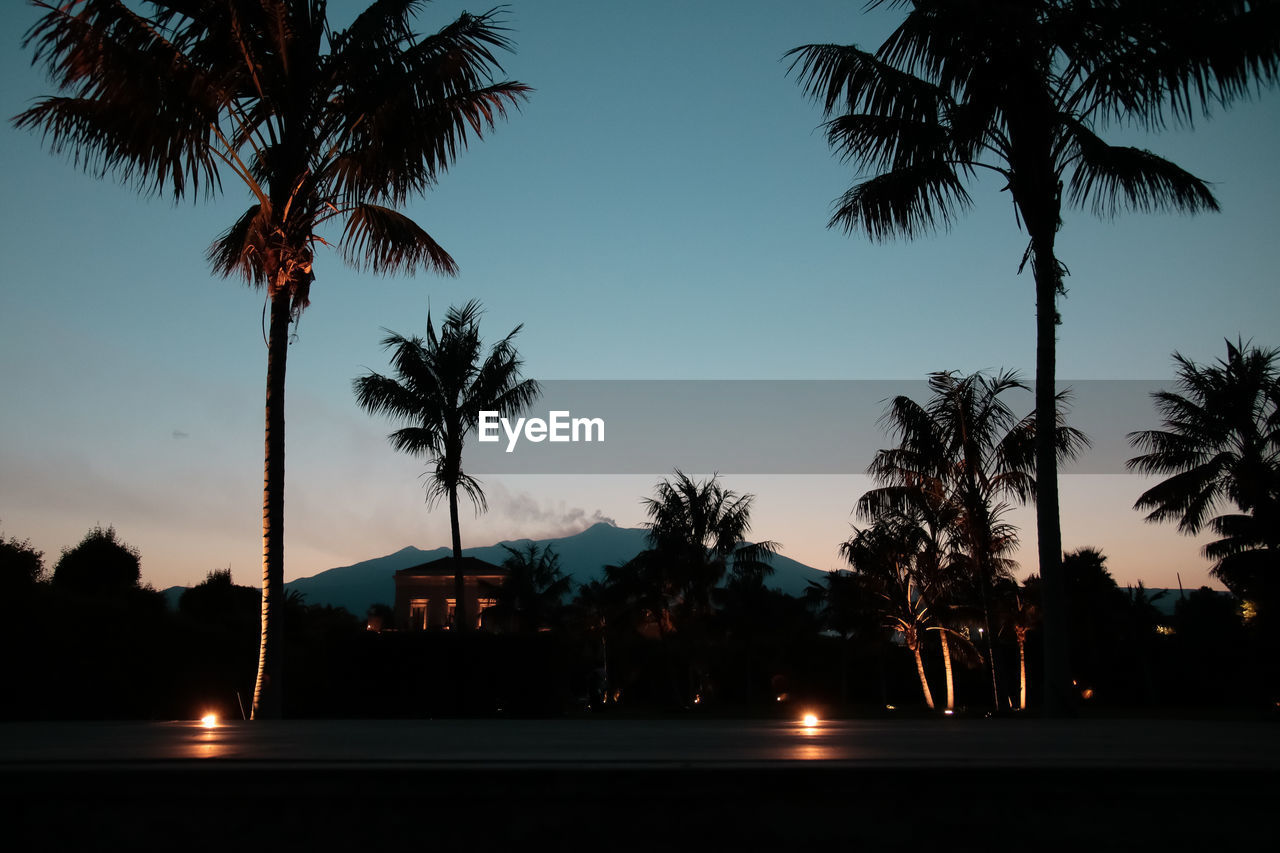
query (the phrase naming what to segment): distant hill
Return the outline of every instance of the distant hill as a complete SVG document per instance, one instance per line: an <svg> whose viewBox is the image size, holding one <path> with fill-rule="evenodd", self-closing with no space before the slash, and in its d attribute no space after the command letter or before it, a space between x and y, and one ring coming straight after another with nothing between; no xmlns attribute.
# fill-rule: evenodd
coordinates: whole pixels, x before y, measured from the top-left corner
<svg viewBox="0 0 1280 853"><path fill-rule="evenodd" d="M410 546L388 555L348 566L335 568L289 582L285 588L303 593L310 604L327 604L344 607L356 615L363 615L372 603L394 603L394 572L450 555L451 550L445 547L423 550ZM646 530L639 528L622 528L601 522L573 536L535 541L540 547L551 546L559 556L561 569L573 579L574 586L602 578L604 565L624 563L646 548ZM793 595L801 595L810 580L819 580L825 573L780 555L773 559L775 571L765 584ZM463 549L464 555L499 564L508 556L502 545L519 548L532 540L510 540L490 546Z"/></svg>
<svg viewBox="0 0 1280 853"><path fill-rule="evenodd" d="M288 583L285 589L303 592L307 603L343 607L361 617L373 603L394 604L394 575L396 571L451 555L448 547L424 550L409 546L390 554L347 566L334 568ZM573 579L573 586L603 578L603 566L625 563L645 548L647 531L641 528L623 528L600 522L575 535L552 539L535 540L540 547L551 546L559 556L562 570ZM766 585L794 596L802 596L809 581L820 582L826 573L778 554L772 561L774 572L766 581ZM508 556L502 545L519 548L532 540L506 540L494 545L464 549L464 555L499 564ZM1179 595L1178 589L1147 588L1148 596L1166 593L1154 602L1157 609L1171 617ZM179 598L186 587L176 586L162 590L171 608L177 608Z"/></svg>

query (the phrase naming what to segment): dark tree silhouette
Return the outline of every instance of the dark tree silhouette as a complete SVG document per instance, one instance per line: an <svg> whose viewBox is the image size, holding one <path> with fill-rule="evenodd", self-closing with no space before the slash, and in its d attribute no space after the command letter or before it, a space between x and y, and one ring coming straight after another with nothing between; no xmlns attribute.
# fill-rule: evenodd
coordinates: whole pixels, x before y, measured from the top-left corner
<svg viewBox="0 0 1280 853"><path fill-rule="evenodd" d="M1146 150L1107 144L1096 132L1110 122L1126 121L1157 129L1169 118L1189 122L1196 112L1249 95L1256 81L1273 83L1280 72L1277 3L1231 0L1115 2L1088 0L912 0L902 25L873 53L850 46L816 43L791 50L791 71L828 116L827 139L837 155L874 176L853 186L838 201L829 226L866 233L871 239L912 238L949 222L973 203L965 187L982 169L998 174L1030 239L1022 264L1030 263L1035 282L1037 343L1036 374L1038 555L1044 586L1046 705L1051 712L1065 710L1069 697L1056 458L1054 446L1057 298L1066 292L1055 243L1064 203L1108 215L1120 209L1203 211L1218 208L1205 182Z"/></svg>
<svg viewBox="0 0 1280 853"><path fill-rule="evenodd" d="M426 340L390 333L382 345L391 352L395 378L372 373L353 381L358 404L373 415L385 415L405 425L388 436L393 448L424 458L435 464L426 484L428 506L443 498L448 500L455 574L455 626L464 631L471 625L466 616L461 539L458 512L458 491L465 491L478 512L488 508L479 482L462 470L462 453L467 436L476 430L481 411L496 411L503 417L513 417L526 409L541 392L537 381L520 377L523 364L513 342L522 327L518 326L485 353L479 331L480 303L473 300L461 308L450 308L438 336L428 314Z"/></svg>
<svg viewBox="0 0 1280 853"><path fill-rule="evenodd" d="M1191 535L1209 527L1219 538L1205 545L1204 555L1215 562L1210 571L1240 598L1253 599L1262 611L1274 605L1280 585L1280 351L1227 342L1227 359L1201 366L1175 353L1177 391L1160 391L1153 395L1164 429L1135 432L1128 437L1137 448L1147 452L1128 461L1129 469L1166 478L1141 495L1134 508L1146 511L1149 522L1177 521L1179 532ZM1237 512L1214 514L1232 506Z"/></svg>
<svg viewBox="0 0 1280 853"><path fill-rule="evenodd" d="M43 553L32 546L29 540L19 540L15 537L0 537L0 590L15 590L31 586L43 580L44 574Z"/></svg>
<svg viewBox="0 0 1280 853"><path fill-rule="evenodd" d="M854 535L840 546L841 556L878 596L880 609L885 625L901 636L903 643L913 654L925 704L932 710L935 705L925 668L922 651L925 634L934 619L930 612L931 588L937 576L931 572L932 560L927 534L914 518L897 513L886 512L879 515L870 527L855 530Z"/></svg>
<svg viewBox="0 0 1280 853"><path fill-rule="evenodd" d="M140 578L140 552L119 539L114 527L94 526L77 545L69 549L64 549L54 569L52 579L56 586L83 594L98 595L117 593L137 588Z"/></svg>
<svg viewBox="0 0 1280 853"><path fill-rule="evenodd" d="M698 618L709 613L711 592L730 570L737 576L762 578L772 573L770 561L777 550L777 543L770 541L751 543L745 539L750 530L750 511L754 496L738 494L722 487L715 475L699 483L677 469L672 480L661 480L656 487L656 497L645 499L649 550L642 555L641 563L648 565L651 572L661 578L658 583L677 605L677 610L687 618Z"/></svg>
<svg viewBox="0 0 1280 853"><path fill-rule="evenodd" d="M491 590L496 604L486 613L500 625L516 632L529 632L552 627L557 623L563 604L563 600L570 590L573 579L564 575L559 564L559 557L549 545L541 547L531 540L523 547L518 549L503 545L508 554L502 564L508 573L502 585Z"/></svg>
<svg viewBox="0 0 1280 853"><path fill-rule="evenodd" d="M938 372L929 377L931 396L924 405L902 395L891 400L882 419L898 446L879 451L868 470L880 485L860 498L856 510L863 519L874 520L887 514L916 525L926 546L917 557L917 571L927 575L931 612L940 636L948 678L948 708L952 707L951 640L965 644L957 625L975 610L985 641L994 708L1001 708L993 644L990 598L993 586L1002 579L1010 579L1015 565L1009 556L1017 544L1017 530L1004 519L1012 502L1024 503L1035 493L1035 417L1016 415L1006 402L1010 393L1027 389L1013 372L960 376L952 372ZM1059 460L1073 457L1088 442L1081 432L1066 426L1061 415L1065 394L1056 397L1055 445Z"/></svg>
<svg viewBox="0 0 1280 853"><path fill-rule="evenodd" d="M17 126L42 131L52 152L71 152L77 164L98 175L114 174L143 192L182 197L219 190L226 176L248 187L254 202L208 250L215 271L265 289L270 307L265 418L262 627L253 717L278 717L281 712L280 628L276 615L283 585L284 395L289 328L309 302L315 244L334 245L348 264L378 273L412 272L422 268L452 275L456 263L417 223L392 208L431 188L472 136L479 137L530 91L522 83L493 81L500 68L492 51L511 47L495 14L464 14L434 35L419 38L411 28L419 3L403 0L373 3L343 32L330 29L323 0L153 0L150 18L135 12L122 0L73 0L47 9L25 39L63 94L42 99L14 119ZM327 240L318 234L330 222L343 227Z"/></svg>

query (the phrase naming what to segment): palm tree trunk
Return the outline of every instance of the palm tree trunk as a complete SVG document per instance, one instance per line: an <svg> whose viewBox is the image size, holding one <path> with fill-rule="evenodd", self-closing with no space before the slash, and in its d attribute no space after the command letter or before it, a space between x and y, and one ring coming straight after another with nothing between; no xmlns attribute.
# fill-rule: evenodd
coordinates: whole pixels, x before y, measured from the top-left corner
<svg viewBox="0 0 1280 853"><path fill-rule="evenodd" d="M466 618L465 591L464 570L459 521L457 491L455 486L449 490L449 501L451 532L451 539L455 571L455 595L454 630L465 632L471 628Z"/></svg>
<svg viewBox="0 0 1280 853"><path fill-rule="evenodd" d="M1039 566L1042 582L1044 638L1044 706L1046 715L1061 716L1069 713L1071 708L1067 617L1061 559L1062 553L1055 436L1056 432L1056 304L1061 274L1054 252L1053 229L1046 229L1046 233L1033 238L1033 268L1037 296L1036 305L1037 339L1035 402L1037 499L1036 506Z"/></svg>
<svg viewBox="0 0 1280 853"><path fill-rule="evenodd" d="M271 297L268 349L268 370L265 404L265 450L262 528L263 546L263 573L259 662L250 719L279 719L282 714L282 670L281 627L283 584L285 417L285 384L289 326L292 316L288 287L279 287Z"/></svg>
<svg viewBox="0 0 1280 853"><path fill-rule="evenodd" d="M935 705L927 679L920 648L919 642L915 642L912 646L915 659L925 701L929 709L934 709Z"/></svg>
<svg viewBox="0 0 1280 853"><path fill-rule="evenodd" d="M950 711L954 709L954 689L953 670L949 642L947 636L946 629L939 631L942 649L947 694L946 699L946 710Z"/></svg>
<svg viewBox="0 0 1280 853"><path fill-rule="evenodd" d="M1025 649L1026 632L1024 628L1018 626L1016 633L1019 650L1020 672L1020 710L1025 711L1027 706L1026 654Z"/></svg>

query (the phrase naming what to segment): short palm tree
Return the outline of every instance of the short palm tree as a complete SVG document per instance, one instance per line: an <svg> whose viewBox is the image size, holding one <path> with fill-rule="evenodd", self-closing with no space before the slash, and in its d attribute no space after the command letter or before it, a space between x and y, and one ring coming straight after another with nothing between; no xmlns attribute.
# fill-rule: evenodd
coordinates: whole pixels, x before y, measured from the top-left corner
<svg viewBox="0 0 1280 853"><path fill-rule="evenodd" d="M343 31L330 30L324 0L149 0L150 15L135 12L125 0L72 0L55 3L36 2L46 11L25 39L63 94L44 98L15 118L16 126L42 131L51 151L72 153L76 164L98 175L112 174L144 192L182 197L219 190L227 178L248 188L253 203L209 248L209 260L220 275L237 276L266 291L269 313L263 512L263 601L259 670L253 702L254 718L281 715L280 596L283 585L284 396L289 328L310 301L316 244L333 245L348 264L375 272L456 271L455 261L422 227L393 208L432 187L472 136L478 138L530 91L520 83L493 79L501 69L492 51L511 47L494 14L464 15L435 34L420 38L412 30L417 0L374 2Z"/></svg>
<svg viewBox="0 0 1280 853"><path fill-rule="evenodd" d="M656 485L656 497L644 500L650 521L646 523L650 547L644 560L659 565L687 616L696 617L709 613L711 591L731 569L737 576L761 578L773 572L770 562L778 547L773 541L750 543L745 539L750 530L750 511L754 496L739 494L722 486L715 475L699 483L677 469L673 480L663 480Z"/></svg>
<svg viewBox="0 0 1280 853"><path fill-rule="evenodd" d="M926 554L928 547L919 524L900 516L888 513L880 516L870 527L855 530L854 535L840 546L840 552L857 576L864 578L867 585L878 595L885 626L900 635L904 643L913 654L924 700L928 708L934 709L935 705L925 668L922 652L925 633L934 622L929 606L933 580L928 570L922 571L921 557Z"/></svg>
<svg viewBox="0 0 1280 853"><path fill-rule="evenodd" d="M1058 0L888 0L909 9L903 22L875 52L834 44L811 44L791 50L792 66L807 94L823 106L829 143L838 155L873 176L856 184L838 200L829 226L866 233L871 239L911 238L948 223L973 202L965 186L981 169L998 174L1030 239L1022 264L1030 263L1035 282L1037 343L1036 374L1038 555L1045 589L1046 693L1049 709L1064 708L1069 692L1056 457L1054 446L1057 298L1066 291L1055 245L1064 203L1109 215L1123 205L1140 210L1214 211L1218 206L1205 182L1146 150L1108 144L1095 131L1110 120L1132 121L1150 128L1160 127L1168 116L1189 121L1198 106L1227 103L1250 92L1252 81L1274 82L1280 72L1275 3L1228 0L1134 3Z"/></svg>
<svg viewBox="0 0 1280 853"><path fill-rule="evenodd" d="M502 545L508 554L501 565L507 570L507 577L500 586L491 590L496 603L488 611L505 629L517 632L536 631L552 627L557 621L563 606L563 599L571 590L572 578L564 575L559 563L559 555L549 546L540 546L532 541L519 549Z"/></svg>
<svg viewBox="0 0 1280 853"><path fill-rule="evenodd" d="M503 417L513 417L526 409L541 392L536 380L521 378L522 362L513 343L522 326L518 326L485 353L479 330L480 303L473 300L461 308L450 308L438 336L428 315L426 339L390 333L382 345L391 352L395 378L373 373L353 380L357 402L368 412L387 416L404 425L388 436L393 447L435 463L426 483L428 506L446 498L449 506L452 548L455 568L455 626L464 631L470 626L465 610L463 566L458 509L458 491L465 491L478 512L488 508L479 482L462 470L462 453L467 436L476 430L481 411L496 411Z"/></svg>
<svg viewBox="0 0 1280 853"><path fill-rule="evenodd" d="M1166 478L1142 494L1134 508L1148 511L1148 522L1177 521L1180 533L1195 534L1207 527L1220 537L1205 546L1205 555L1215 561L1211 571L1238 596L1263 602L1273 598L1280 581L1280 349L1262 349L1227 341L1227 358L1211 365L1199 365L1175 353L1178 391L1160 391L1153 395L1165 428L1132 433L1129 440L1145 453L1128 461L1129 469ZM1235 513L1213 514L1229 506L1236 508Z"/></svg>

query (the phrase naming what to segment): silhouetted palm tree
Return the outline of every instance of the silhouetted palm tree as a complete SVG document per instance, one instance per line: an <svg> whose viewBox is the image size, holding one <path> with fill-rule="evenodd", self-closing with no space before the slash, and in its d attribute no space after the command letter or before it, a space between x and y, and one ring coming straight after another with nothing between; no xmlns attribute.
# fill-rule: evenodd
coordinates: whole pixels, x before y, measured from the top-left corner
<svg viewBox="0 0 1280 853"><path fill-rule="evenodd" d="M419 38L410 27L419 3L401 0L374 3L343 32L329 29L323 0L152 0L150 18L134 11L122 0L76 0L51 5L25 38L64 95L44 98L15 118L17 126L41 130L53 152L71 151L77 164L100 175L113 174L144 192L184 196L217 191L226 177L246 185L255 201L208 250L215 271L266 289L269 313L263 512L263 600L259 669L253 705L254 718L280 716L280 594L283 584L284 396L289 327L310 302L315 244L334 245L348 264L381 274L425 269L452 275L454 260L416 222L392 209L431 187L473 135L478 138L530 90L517 82L493 82L500 67L492 51L511 47L495 15L463 15L434 35ZM342 229L326 240L319 232L330 223Z"/></svg>
<svg viewBox="0 0 1280 853"><path fill-rule="evenodd" d="M559 555L549 546L541 546L531 541L519 549L502 546L509 554L502 564L508 573L502 585L492 590L495 603L488 612L510 631L535 631L553 626L557 621L565 596L570 590L572 578L564 575L559 564Z"/></svg>
<svg viewBox="0 0 1280 853"><path fill-rule="evenodd" d="M1021 586L1011 580L999 583L995 591L995 610L1000 630L1013 632L1019 652L1019 710L1027 710L1027 686L1026 643L1028 632L1039 625L1041 617L1037 600L1039 596L1039 576L1032 576Z"/></svg>
<svg viewBox="0 0 1280 853"><path fill-rule="evenodd" d="M848 667L850 646L856 641L866 642L885 639L886 627L881 617L878 594L868 576L845 570L827 571L820 584L810 580L804 594L804 601L814 610L821 628L838 634L841 640L840 669L841 702L848 702Z"/></svg>
<svg viewBox="0 0 1280 853"><path fill-rule="evenodd" d="M1064 202L1110 215L1123 205L1140 210L1214 211L1218 205L1204 182L1147 150L1107 144L1095 131L1109 121L1130 121L1154 129L1168 117L1190 121L1197 105L1225 104L1250 92L1253 80L1273 82L1280 71L1280 43L1275 38L1275 3L1241 3L1236 0L1130 3L1083 0L913 0L903 22L873 54L853 46L814 44L793 49L791 69L828 116L827 139L837 155L874 176L851 187L838 201L829 226L866 233L871 239L910 238L949 222L972 203L965 184L982 169L999 174L1030 239L1022 264L1030 263L1035 281L1037 338L1036 376L1038 552L1045 587L1046 693L1051 710L1064 706L1069 690L1061 570L1061 534L1054 444L1057 301L1066 269L1056 257L1055 242Z"/></svg>
<svg viewBox="0 0 1280 853"><path fill-rule="evenodd" d="M933 580L928 571L920 571L920 557L927 552L928 546L921 527L912 520L886 513L878 517L870 527L855 531L854 535L840 546L840 553L856 574L865 578L881 598L881 610L886 626L900 634L905 645L913 653L925 703L932 710L935 706L924 664L922 650L924 635L933 619L928 608Z"/></svg>
<svg viewBox="0 0 1280 853"><path fill-rule="evenodd" d="M481 411L497 411L501 417L513 417L528 407L541 391L536 380L521 378L522 362L512 341L523 326L518 326L484 353L478 323L482 308L474 299L461 308L450 308L438 336L428 314L426 340L392 333L381 343L391 352L396 378L371 373L352 382L358 402L369 413L385 415L405 425L388 436L395 449L426 458L435 464L426 484L428 506L443 498L448 500L455 575L455 624L461 631L470 627L465 612L463 567L458 510L458 490L466 491L477 511L488 509L480 483L462 469L462 453L467 436L476 430Z"/></svg>
<svg viewBox="0 0 1280 853"><path fill-rule="evenodd" d="M715 475L703 482L696 482L677 469L673 480L661 480L656 487L656 497L645 499L649 549L642 559L662 575L668 593L676 599L686 617L697 618L709 612L711 591L730 570L737 576L762 578L773 572L770 561L779 547L773 541L747 542L746 537L750 530L750 511L754 496L738 494L722 487Z"/></svg>
<svg viewBox="0 0 1280 853"><path fill-rule="evenodd" d="M1148 511L1148 522L1177 521L1180 533L1195 534L1206 526L1220 537L1204 547L1204 554L1215 561L1211 571L1239 597L1273 601L1280 578L1280 350L1227 343L1227 359L1203 367L1176 353L1174 359L1178 370L1177 391L1160 391L1153 395L1165 429L1130 433L1130 442L1147 453L1127 461L1130 469L1167 478L1141 495L1134 508ZM1237 513L1213 515L1227 506L1235 506Z"/></svg>
<svg viewBox="0 0 1280 853"><path fill-rule="evenodd" d="M934 616L945 629L948 615L958 614L968 591L981 615L995 708L1000 704L992 641L988 593L997 580L1011 578L1014 563L1008 556L1017 545L1017 530L1003 519L1012 502L1023 503L1035 493L1035 418L1016 416L1004 398L1010 393L1027 388L1010 371L991 376L981 373L961 377L950 371L930 375L931 398L924 405L902 395L891 400L882 421L899 445L878 452L868 471L882 485L860 498L857 509L861 518L874 519L889 511L920 526L928 547L922 567L930 571ZM1056 445L1059 458L1074 456L1087 441L1080 432L1064 425L1060 414L1056 421ZM941 632L945 662L949 665L948 632ZM1055 408L1060 408L1065 396L1057 395ZM951 599L951 607L942 607L943 598Z"/></svg>

